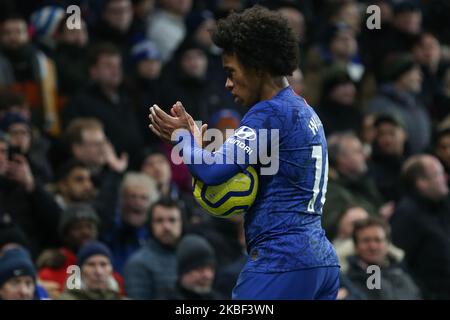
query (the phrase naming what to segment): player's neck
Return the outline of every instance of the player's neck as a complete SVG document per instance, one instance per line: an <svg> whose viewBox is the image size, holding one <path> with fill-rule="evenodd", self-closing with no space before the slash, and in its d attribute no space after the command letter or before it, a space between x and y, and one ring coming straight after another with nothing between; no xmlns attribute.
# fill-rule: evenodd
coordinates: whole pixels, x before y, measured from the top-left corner
<svg viewBox="0 0 450 320"><path fill-rule="evenodd" d="M261 93L261 101L265 100L269 100L271 99L276 95L283 89L289 86L289 84L286 77L270 77L268 75L266 81L263 82Z"/></svg>

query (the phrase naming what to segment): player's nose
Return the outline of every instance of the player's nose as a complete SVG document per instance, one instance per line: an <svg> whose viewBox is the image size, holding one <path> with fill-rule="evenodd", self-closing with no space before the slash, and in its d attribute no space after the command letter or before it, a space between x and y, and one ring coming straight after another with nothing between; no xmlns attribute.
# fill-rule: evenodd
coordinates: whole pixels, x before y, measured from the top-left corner
<svg viewBox="0 0 450 320"><path fill-rule="evenodd" d="M225 84L225 87L229 90L231 90L233 87L233 83L228 77Z"/></svg>

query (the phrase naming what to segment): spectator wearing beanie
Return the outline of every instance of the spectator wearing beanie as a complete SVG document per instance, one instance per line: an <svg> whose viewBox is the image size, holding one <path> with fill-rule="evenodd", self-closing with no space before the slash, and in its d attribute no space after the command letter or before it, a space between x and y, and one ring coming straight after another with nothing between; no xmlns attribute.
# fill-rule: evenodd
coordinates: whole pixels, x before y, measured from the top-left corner
<svg viewBox="0 0 450 320"><path fill-rule="evenodd" d="M422 84L422 77L420 68L409 55L398 55L385 62L383 80L385 80L385 84L381 86L377 95L368 104L368 110L374 112L390 114L398 118L401 122L405 123L406 130L409 138L408 141L409 150L413 155L422 151L429 145L431 134L431 121L426 109L418 99Z"/></svg>
<svg viewBox="0 0 450 320"><path fill-rule="evenodd" d="M76 264L76 255L80 247L86 243L97 239L99 218L93 208L89 205L84 203L73 205L63 212L59 225L58 231L64 246L58 249L48 249L43 251L37 260L37 264L39 272L39 278L44 281L43 284L51 296L56 299L65 289L66 285L66 281L69 276L67 272L68 267Z"/></svg>
<svg viewBox="0 0 450 320"><path fill-rule="evenodd" d="M12 248L4 251L0 258L0 300L31 300L35 298L36 282L36 271L29 255L23 248Z"/></svg>
<svg viewBox="0 0 450 320"><path fill-rule="evenodd" d="M74 281L76 289L67 289L60 297L61 300L117 300L122 298L120 294L118 285L113 276L113 270L111 261L112 257L111 251L103 243L96 241L92 241L82 246L77 255L77 261L78 265L81 269L81 282Z"/></svg>
<svg viewBox="0 0 450 320"><path fill-rule="evenodd" d="M189 234L183 237L177 249L177 260L178 280L175 288L167 292L167 299L176 300L215 300L223 298L217 292L213 290L213 283L215 278L216 264L214 249L203 237L193 234Z"/></svg>
<svg viewBox="0 0 450 320"><path fill-rule="evenodd" d="M34 33L34 43L47 55L51 57L53 56L53 51L55 47L55 37L59 25L64 18L65 14L64 8L57 6L46 6L40 8L32 13L30 19L30 26Z"/></svg>

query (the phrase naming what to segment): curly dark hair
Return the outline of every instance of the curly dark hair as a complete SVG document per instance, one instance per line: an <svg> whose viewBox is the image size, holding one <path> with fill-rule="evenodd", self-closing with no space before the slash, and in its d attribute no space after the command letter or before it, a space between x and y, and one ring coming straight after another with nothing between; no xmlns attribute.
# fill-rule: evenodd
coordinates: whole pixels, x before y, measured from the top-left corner
<svg viewBox="0 0 450 320"><path fill-rule="evenodd" d="M227 17L219 21L215 32L213 35L213 40L215 44L229 54L235 53L240 62L246 67L256 70L261 70L266 71L273 76L280 76L291 75L299 65L299 47L295 35L285 19L278 13L257 5L240 13L232 13Z"/></svg>

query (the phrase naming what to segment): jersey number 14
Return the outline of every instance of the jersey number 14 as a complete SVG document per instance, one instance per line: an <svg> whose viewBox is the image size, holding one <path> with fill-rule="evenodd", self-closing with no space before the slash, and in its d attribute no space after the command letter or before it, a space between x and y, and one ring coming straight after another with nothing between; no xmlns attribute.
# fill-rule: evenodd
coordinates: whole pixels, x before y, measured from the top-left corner
<svg viewBox="0 0 450 320"><path fill-rule="evenodd" d="M317 198L321 190L321 200L320 198L321 204L319 210L322 211L322 208L325 202L325 198L326 194L328 178L328 154L323 162L323 149L321 145L317 145L312 147L312 158L315 159L315 172L313 190L313 195L308 204L307 212L315 212ZM324 180L322 184L322 188L320 190L320 186L322 178L322 172ZM323 169L325 171L323 174Z"/></svg>

